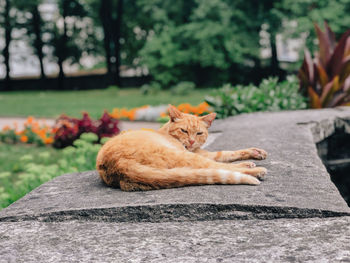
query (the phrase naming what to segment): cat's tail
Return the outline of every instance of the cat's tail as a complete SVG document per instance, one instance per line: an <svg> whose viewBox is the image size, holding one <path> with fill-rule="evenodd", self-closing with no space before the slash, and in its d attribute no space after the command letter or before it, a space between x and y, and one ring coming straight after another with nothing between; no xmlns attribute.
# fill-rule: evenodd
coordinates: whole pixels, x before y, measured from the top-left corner
<svg viewBox="0 0 350 263"><path fill-rule="evenodd" d="M148 190L179 187L190 185L222 184L242 184L257 185L261 182L256 178L250 175L228 170L207 168L199 169L186 167L180 168L165 169L153 168L136 162L129 166L127 173L123 179L121 179L119 185L121 189L127 191L144 190Z"/></svg>

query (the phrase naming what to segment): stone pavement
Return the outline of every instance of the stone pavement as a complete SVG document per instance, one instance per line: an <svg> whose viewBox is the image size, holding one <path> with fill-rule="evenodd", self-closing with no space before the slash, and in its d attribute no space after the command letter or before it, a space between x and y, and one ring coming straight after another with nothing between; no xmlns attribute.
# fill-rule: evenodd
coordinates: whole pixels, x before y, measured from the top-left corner
<svg viewBox="0 0 350 263"><path fill-rule="evenodd" d="M206 147L211 150L224 150L245 148L255 146L269 151L268 159L257 163L268 168L269 173L265 181L259 186L233 185L201 186L143 192L125 192L103 186L95 171L60 176L38 188L7 208L0 212L0 262L350 262L350 210L331 180L317 153L315 144L334 133L335 129L341 126L344 131L350 133L350 108L286 112L246 114L214 122L211 132L216 136L213 142Z"/></svg>

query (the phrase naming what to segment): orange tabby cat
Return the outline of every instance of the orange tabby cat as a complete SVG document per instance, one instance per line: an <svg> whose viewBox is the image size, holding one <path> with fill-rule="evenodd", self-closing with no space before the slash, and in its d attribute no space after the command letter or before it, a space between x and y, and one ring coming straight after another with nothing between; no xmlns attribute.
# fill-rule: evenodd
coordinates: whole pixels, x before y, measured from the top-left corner
<svg viewBox="0 0 350 263"><path fill-rule="evenodd" d="M126 132L116 136L107 142L98 153L96 166L100 176L107 185L120 188L125 191L147 190L178 187L189 185L220 184L246 184L257 185L268 171L262 167L255 167L255 163L249 162L234 164L228 162L249 159L265 159L267 154L264 150L253 148L236 151L230 151L210 152L200 149L208 137L208 129L217 114L214 113L201 117L183 113L169 104L169 110L170 121L157 131L149 131L143 130Z"/></svg>

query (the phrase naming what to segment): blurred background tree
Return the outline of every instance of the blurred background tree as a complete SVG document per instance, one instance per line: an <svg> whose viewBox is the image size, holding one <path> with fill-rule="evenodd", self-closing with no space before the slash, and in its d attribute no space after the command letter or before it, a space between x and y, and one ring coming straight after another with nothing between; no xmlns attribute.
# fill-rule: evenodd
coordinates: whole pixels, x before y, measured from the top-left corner
<svg viewBox="0 0 350 263"><path fill-rule="evenodd" d="M1 18L0 22L2 27L4 30L4 47L2 52L4 65L5 67L5 86L9 88L11 87L10 78L10 65L9 60L10 58L9 49L11 41L11 36L12 30L14 23L14 21L10 15L10 13L11 5L10 0L4 0L0 2L1 14Z"/></svg>
<svg viewBox="0 0 350 263"><path fill-rule="evenodd" d="M326 19L338 37L350 26L350 0L319 1L313 0L254 1L232 0L137 0L133 1L115 0L0 0L0 21L4 42L2 53L6 81L10 76L10 57L11 31L22 30L20 38L30 46L39 63L41 78L46 79L45 61L55 61L58 65L60 88L64 87L64 65L83 65L84 59L89 58L94 62L93 68L106 68L106 75L110 84L121 85L121 72L131 69L139 75L148 73L165 88L181 81L191 81L200 86L216 86L225 82L238 83L258 83L262 78L272 75L283 79L287 73L294 72L301 65L302 55L296 60L287 62L282 61L278 52L278 44L294 39L299 43L298 52L303 51L304 43L312 52L317 44L313 26L314 21L320 24ZM56 7L53 15L45 19L40 7L49 4Z"/></svg>
<svg viewBox="0 0 350 263"><path fill-rule="evenodd" d="M274 15L274 5L276 1L241 1L211 0L177 1L177 6L171 1L154 0L151 5L144 4L144 12L155 20L154 34L141 51L141 56L155 79L159 81L164 85L170 85L182 80L194 81L199 85L216 84L229 81L241 83L263 78L265 73L271 75L282 74L278 64L275 38L280 29L280 17ZM268 70L263 69L263 62L260 55L260 33L263 24L267 25L266 30L270 32L270 40L272 52L271 61L267 65ZM176 6L179 10L174 10Z"/></svg>
<svg viewBox="0 0 350 263"><path fill-rule="evenodd" d="M316 33L314 29L314 23L322 25L325 20L335 33L337 40L350 26L350 16L348 15L350 11L350 0L334 0L330 1L324 0L283 0L276 3L274 11L281 19L284 23L282 32L284 39L291 38L298 38L305 42L305 46L313 53L318 47L318 43ZM295 63L295 68L299 67L303 56L302 55L304 48L300 48L300 54L298 63Z"/></svg>
<svg viewBox="0 0 350 263"><path fill-rule="evenodd" d="M55 22L51 32L52 36L50 40L50 44L53 48L53 56L57 58L57 62L59 67L59 76L58 74L59 85L62 89L64 87L63 82L65 74L63 67L63 63L68 60L71 63L78 63L82 55L83 51L87 52L85 44L85 37L82 37L90 32L89 31L86 25L84 19L87 15L87 13L82 4L79 0L64 0L58 1L58 5L61 24L59 28Z"/></svg>
<svg viewBox="0 0 350 263"><path fill-rule="evenodd" d="M12 0L13 6L16 10L16 17L15 15L16 23L16 28L23 30L22 38L28 41L29 46L33 49L33 52L37 57L39 61L41 78L44 79L46 78L43 59L44 58L43 47L44 44L42 38L43 33L43 28L44 24L39 10L39 6L42 2L42 0Z"/></svg>

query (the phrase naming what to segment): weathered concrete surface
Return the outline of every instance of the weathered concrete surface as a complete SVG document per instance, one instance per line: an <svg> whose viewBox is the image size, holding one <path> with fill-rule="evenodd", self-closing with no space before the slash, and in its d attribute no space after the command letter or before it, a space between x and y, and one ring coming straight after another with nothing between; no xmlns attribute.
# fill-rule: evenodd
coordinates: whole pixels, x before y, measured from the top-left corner
<svg viewBox="0 0 350 263"><path fill-rule="evenodd" d="M86 172L84 173L61 176L41 186L0 213L0 221L30 220L34 218L43 221L58 221L75 219L86 220L98 220L128 222L147 221L147 222L201 220L206 220L236 218L278 218L282 217L295 218L336 216L340 212L349 212L348 208L333 185L324 173L325 178L320 177L316 183L323 183L317 186L311 178L305 178L304 183L312 185L304 185L295 181L293 189L289 182L294 181L288 178L287 187L283 185L283 180L276 182L280 186L274 186L271 178L257 187L251 186L214 186L192 187L143 192L123 192L117 189L107 188L100 180L96 172ZM271 183L271 188L277 192L270 192L267 182Z"/></svg>
<svg viewBox="0 0 350 263"><path fill-rule="evenodd" d="M88 172L61 176L42 186L1 212L0 217L34 215L73 210L94 210L102 208L116 208L133 206L153 206L170 204L181 205L204 204L211 204L274 207L274 208L289 207L312 210L326 210L338 212L350 212L350 210L331 181L326 170L317 154L312 129L316 123L328 123L324 127L319 125L317 135L330 133L330 123L334 123L336 118L350 117L350 110L322 110L320 111L306 111L271 113L262 113L243 115L217 122L212 131L221 131L222 135L215 140L208 148L214 150L247 148L253 146L263 148L269 152L268 160L259 163L270 170L266 180L260 186L248 186L242 185L187 187L176 189L126 193L116 189L107 188L103 185L95 172Z"/></svg>
<svg viewBox="0 0 350 263"><path fill-rule="evenodd" d="M25 262L50 261L101 261L142 262L206 262L235 262L298 261L329 262L350 261L349 249L349 220L350 210L331 181L327 172L317 154L315 143L332 134L336 128L341 128L350 133L350 129L344 120L350 118L350 108L324 110L247 114L216 122L211 132L222 132L207 149L214 150L228 150L259 146L269 152L268 159L258 163L268 168L270 173L260 186L202 186L144 192L127 193L103 186L95 171L61 176L43 185L9 207L0 212L0 252L9 261L17 262L23 256Z"/></svg>
<svg viewBox="0 0 350 263"><path fill-rule="evenodd" d="M350 217L328 219L313 219L245 220L196 222L146 223L125 223L83 222L75 221L55 223L45 223L33 221L0 224L0 262L149 262L252 262L350 262Z"/></svg>

